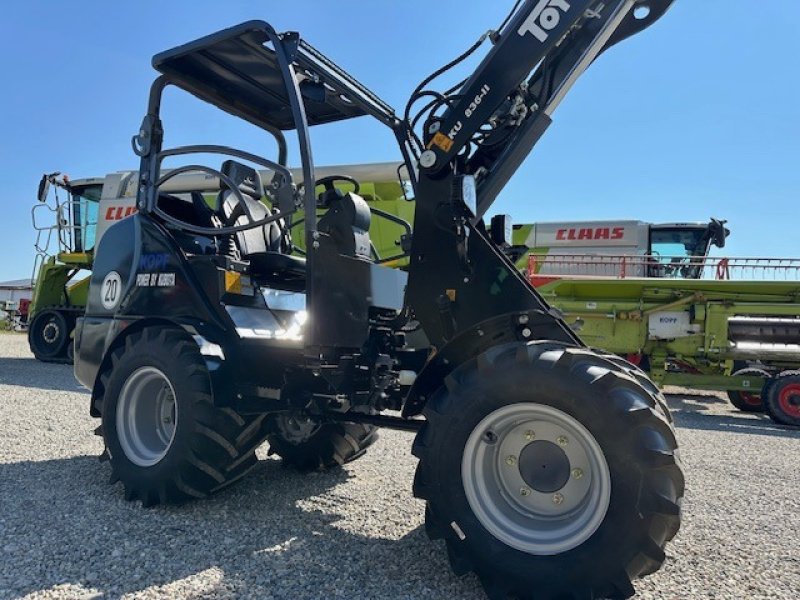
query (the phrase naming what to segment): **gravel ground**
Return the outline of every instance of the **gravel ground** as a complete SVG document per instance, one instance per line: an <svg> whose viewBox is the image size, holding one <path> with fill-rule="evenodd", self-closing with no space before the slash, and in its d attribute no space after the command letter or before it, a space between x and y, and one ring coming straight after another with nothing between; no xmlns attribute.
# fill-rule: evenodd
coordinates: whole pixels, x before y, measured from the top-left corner
<svg viewBox="0 0 800 600"><path fill-rule="evenodd" d="M458 579L451 575L441 542L430 543L423 532L423 504L410 496L415 460L410 454L412 434L386 431L365 457L343 469L304 477L265 457L252 474L232 488L209 499L179 507L143 509L139 503L124 502L120 485L107 486L108 466L97 461L102 443L91 433L97 423L88 416L89 395L77 385L68 366L40 364L31 359L24 336L0 334L0 598L220 598L483 598L473 576ZM683 529L668 548L669 561L659 573L636 584L639 598L797 598L800 594L800 469L800 432L774 426L766 417L739 413L718 397L673 390L669 398L677 420L688 482Z"/></svg>

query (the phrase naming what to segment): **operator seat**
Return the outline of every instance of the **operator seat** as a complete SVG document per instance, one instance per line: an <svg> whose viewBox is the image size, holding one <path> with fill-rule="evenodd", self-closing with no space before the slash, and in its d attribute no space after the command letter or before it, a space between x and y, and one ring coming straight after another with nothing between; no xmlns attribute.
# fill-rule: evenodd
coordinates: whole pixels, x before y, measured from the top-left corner
<svg viewBox="0 0 800 600"><path fill-rule="evenodd" d="M362 197L352 192L344 194L340 192L336 195L326 197L327 211L319 220L317 228L322 233L329 235L339 254L356 258L371 260L372 246L369 234L371 219L371 212L367 203Z"/></svg>
<svg viewBox="0 0 800 600"><path fill-rule="evenodd" d="M234 233L235 243L241 257L250 262L250 274L257 279L263 279L273 283L296 283L305 279L305 260L288 254L290 248L278 220L261 226ZM261 220L272 215L271 211L260 199L263 193L261 178L255 169L232 160L227 160L222 164L221 172L230 178L242 194L241 199L222 182L216 205L218 213L222 215L225 226L237 226Z"/></svg>

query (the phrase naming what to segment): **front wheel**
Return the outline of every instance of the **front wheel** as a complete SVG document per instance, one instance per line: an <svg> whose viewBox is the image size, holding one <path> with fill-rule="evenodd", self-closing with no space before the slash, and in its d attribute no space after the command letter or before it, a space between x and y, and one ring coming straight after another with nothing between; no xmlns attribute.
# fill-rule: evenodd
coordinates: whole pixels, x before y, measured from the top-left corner
<svg viewBox="0 0 800 600"><path fill-rule="evenodd" d="M491 598L559 598L628 597L635 592L630 579L657 571L665 559L664 546L679 529L684 484L674 431L653 391L642 385L626 366L586 350L550 342L501 345L458 367L430 400L424 412L427 422L416 438L413 451L420 459L413 492L426 501L426 529L432 538L444 538L455 573L476 572Z"/></svg>

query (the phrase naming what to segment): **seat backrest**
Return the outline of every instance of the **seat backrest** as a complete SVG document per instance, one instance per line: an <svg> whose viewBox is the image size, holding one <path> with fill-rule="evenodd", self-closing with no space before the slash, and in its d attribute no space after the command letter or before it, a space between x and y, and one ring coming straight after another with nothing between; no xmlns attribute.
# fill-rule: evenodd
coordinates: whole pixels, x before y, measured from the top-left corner
<svg viewBox="0 0 800 600"><path fill-rule="evenodd" d="M158 200L158 207L166 213L171 216L182 222L197 226L206 227L213 227L212 217L214 213L211 208L206 203L201 193L196 191L192 192L183 194L173 194L159 193Z"/></svg>
<svg viewBox="0 0 800 600"><path fill-rule="evenodd" d="M328 211L319 219L318 230L329 235L335 243L340 254L365 259L371 259L371 244L369 233L371 214L368 204L362 197L350 192L337 199L332 200Z"/></svg>
<svg viewBox="0 0 800 600"><path fill-rule="evenodd" d="M226 226L237 226L260 220L272 215L267 206L260 201L263 194L263 189L260 176L255 169L232 160L227 160L222 165L221 172L230 178L242 194L241 200L223 183L217 199L217 211L221 215ZM281 252L282 233L279 223L273 222L263 226L235 233L235 239L240 253L243 258L256 254L262 254L268 252Z"/></svg>

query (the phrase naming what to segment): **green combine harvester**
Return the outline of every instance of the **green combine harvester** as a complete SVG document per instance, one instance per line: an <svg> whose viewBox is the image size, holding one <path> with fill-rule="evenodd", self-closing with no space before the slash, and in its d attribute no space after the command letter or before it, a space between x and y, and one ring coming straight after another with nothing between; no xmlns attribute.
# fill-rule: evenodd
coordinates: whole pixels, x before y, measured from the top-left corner
<svg viewBox="0 0 800 600"><path fill-rule="evenodd" d="M800 261L788 259L745 258L730 259L688 255L668 256L655 253L634 255L530 253L527 257L529 280L589 345L601 347L621 355L642 367L657 384L725 391L736 408L746 411L766 410L777 423L800 426L800 330Z"/></svg>
<svg viewBox="0 0 800 600"><path fill-rule="evenodd" d="M72 362L72 334L77 317L83 313L87 299L89 280L85 272L91 269L94 251L99 202L102 189L102 178L73 182L58 172L42 176L38 190L38 203L32 211L34 228L36 232L33 294L28 315L28 337L31 350L37 359L46 362Z"/></svg>
<svg viewBox="0 0 800 600"><path fill-rule="evenodd" d="M511 240L503 249L551 305L561 311L565 319L588 345L614 352L639 366L658 384L726 392L734 407L749 412L767 411L775 422L800 427L800 260L759 258L715 258L709 255L714 247L723 248L729 232L724 222L652 224L628 220L511 225L510 216L494 216L489 229L495 241Z"/></svg>

